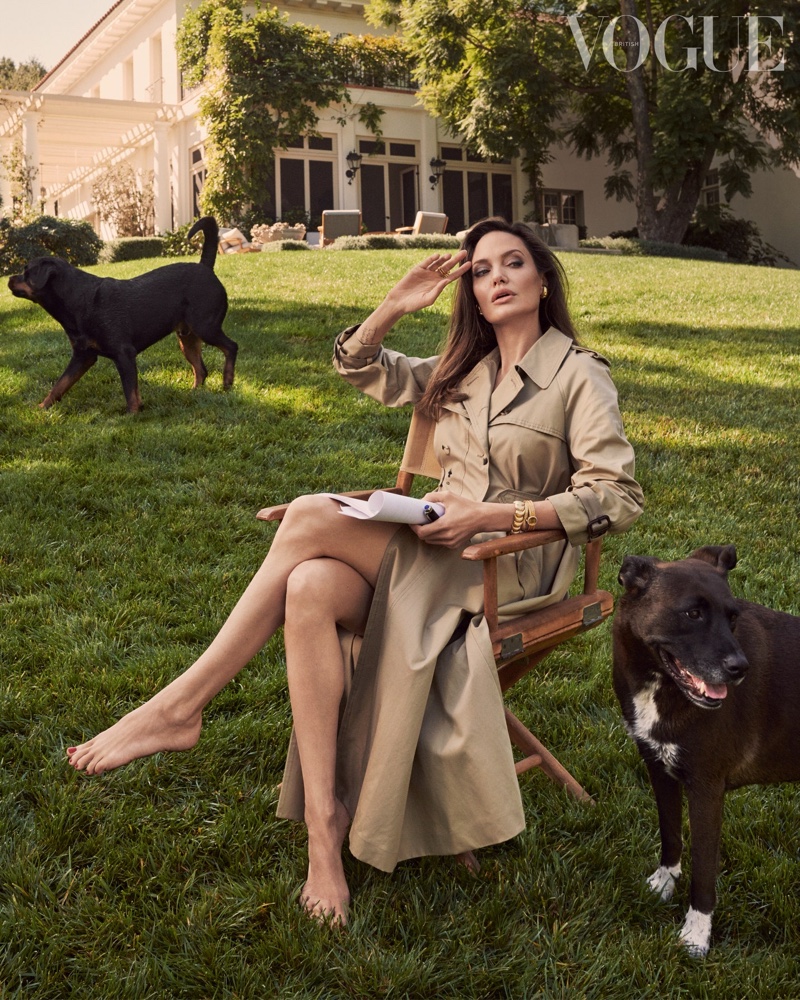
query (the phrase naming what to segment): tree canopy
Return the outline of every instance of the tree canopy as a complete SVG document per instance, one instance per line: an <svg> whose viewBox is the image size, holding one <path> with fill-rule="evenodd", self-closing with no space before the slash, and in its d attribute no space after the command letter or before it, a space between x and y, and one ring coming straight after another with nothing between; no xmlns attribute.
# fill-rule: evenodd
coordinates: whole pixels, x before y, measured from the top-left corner
<svg viewBox="0 0 800 1000"><path fill-rule="evenodd" d="M26 62L21 62L17 65L12 59L5 57L0 57L0 90L15 90L20 91L31 90L47 72L44 66L36 59L31 59Z"/></svg>
<svg viewBox="0 0 800 1000"><path fill-rule="evenodd" d="M668 0L493 0L371 0L370 17L400 28L416 60L422 100L475 150L486 155L522 155L533 178L557 140L582 157L605 156L608 166L606 196L635 199L640 236L678 242L686 231L712 160L720 157L719 174L726 198L750 194L753 170L800 162L800 3L782 3L781 22L771 15L773 8L739 0L707 0L697 15L678 13Z"/></svg>

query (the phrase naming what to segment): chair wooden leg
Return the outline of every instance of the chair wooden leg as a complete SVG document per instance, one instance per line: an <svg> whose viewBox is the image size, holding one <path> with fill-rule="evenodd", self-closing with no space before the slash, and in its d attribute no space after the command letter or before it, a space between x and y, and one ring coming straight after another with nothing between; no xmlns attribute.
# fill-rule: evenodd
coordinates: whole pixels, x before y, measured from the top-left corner
<svg viewBox="0 0 800 1000"><path fill-rule="evenodd" d="M513 744L528 756L517 765L517 774L521 773L533 766L538 766L549 777L558 784L566 788L576 799L592 804L596 803L577 781L527 728L506 708L505 715L509 735Z"/></svg>

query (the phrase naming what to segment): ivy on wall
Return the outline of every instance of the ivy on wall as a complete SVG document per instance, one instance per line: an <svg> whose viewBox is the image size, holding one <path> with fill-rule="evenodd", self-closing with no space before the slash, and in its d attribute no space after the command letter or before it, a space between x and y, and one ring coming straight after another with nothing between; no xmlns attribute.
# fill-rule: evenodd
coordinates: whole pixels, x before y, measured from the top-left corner
<svg viewBox="0 0 800 1000"><path fill-rule="evenodd" d="M241 218L245 211L259 208L273 184L275 152L309 134L317 134L319 112L333 106L333 119L340 124L354 115L379 138L382 110L370 101L353 111L347 81L364 86L391 86L407 69L409 62L399 38L333 39L322 28L291 22L271 4L246 15L243 0L203 0L197 8L187 11L178 31L177 51L186 86L205 85L199 101L200 117L208 132L205 148L207 174L201 200L204 211L228 222Z"/></svg>

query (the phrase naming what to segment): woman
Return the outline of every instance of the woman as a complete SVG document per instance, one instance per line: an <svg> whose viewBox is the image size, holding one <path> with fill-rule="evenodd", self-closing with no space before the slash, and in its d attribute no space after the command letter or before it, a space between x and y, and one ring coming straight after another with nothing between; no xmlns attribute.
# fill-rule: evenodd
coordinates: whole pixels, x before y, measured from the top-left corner
<svg viewBox="0 0 800 1000"><path fill-rule="evenodd" d="M641 512L641 492L633 477L633 455L622 428L615 392L603 359L577 346L567 308L562 270L553 253L525 227L490 218L471 230L458 254L434 254L404 276L360 327L348 329L337 340L334 363L345 379L389 405L417 404L437 419L435 444L443 467L439 488L428 496L446 509L434 523L412 528L342 518L336 503L316 495L292 502L267 557L212 644L191 667L157 695L96 738L67 752L72 766L93 775L157 751L188 749L199 739L202 709L284 623L288 683L295 726L277 814L306 821L309 838L309 868L301 899L310 914L345 924L349 897L341 856L346 835L353 855L389 872L401 859L424 854L456 854L510 838L523 828L524 820L482 606L481 567L460 559L460 551L479 534L564 527L569 541L500 559L499 591L506 614L561 600L577 568L577 545L592 533L625 530ZM415 359L382 348L382 339L400 318L432 304L448 284L460 279L447 345L441 358Z"/></svg>

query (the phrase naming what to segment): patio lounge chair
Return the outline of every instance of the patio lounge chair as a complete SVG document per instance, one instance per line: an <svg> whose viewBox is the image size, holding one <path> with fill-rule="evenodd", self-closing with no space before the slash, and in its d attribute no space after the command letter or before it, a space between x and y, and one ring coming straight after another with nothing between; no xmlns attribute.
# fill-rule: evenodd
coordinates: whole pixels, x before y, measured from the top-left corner
<svg viewBox="0 0 800 1000"><path fill-rule="evenodd" d="M322 218L319 228L322 246L328 245L340 236L359 236L361 229L361 210L324 210L322 214Z"/></svg>
<svg viewBox="0 0 800 1000"><path fill-rule="evenodd" d="M401 227L395 230L396 234L414 236L426 234L441 234L445 232L448 221L448 216L443 213L439 213L418 211L413 226Z"/></svg>

